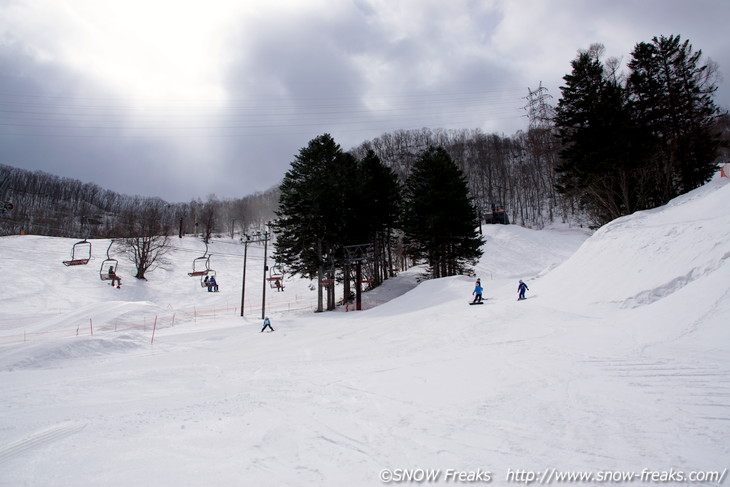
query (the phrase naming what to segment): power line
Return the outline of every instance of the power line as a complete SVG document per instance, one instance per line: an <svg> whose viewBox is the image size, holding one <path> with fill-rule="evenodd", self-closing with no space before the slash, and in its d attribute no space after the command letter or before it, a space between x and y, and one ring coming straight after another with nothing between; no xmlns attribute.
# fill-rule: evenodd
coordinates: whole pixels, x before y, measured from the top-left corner
<svg viewBox="0 0 730 487"><path fill-rule="evenodd" d="M476 96L483 97L491 95L512 96L525 91L522 89L494 90L462 90L440 91L417 93L387 94L372 94L364 96L340 95L329 94L320 96L309 95L305 96L289 96L285 98L278 96L268 96L257 95L253 99L249 97L233 98L228 98L227 103L232 106L244 103L252 106L263 101L265 105L269 105L271 101L286 101L287 105L295 103L307 103L325 101L330 105L334 102L358 100L363 101L436 99L440 98L466 96ZM76 103L81 100L86 103L110 103L115 106L123 106L118 102L118 98L100 97L88 97L72 95L29 94L25 92L14 92L0 91L0 97L10 97L16 104L21 98L36 99L52 99L70 102L72 106L83 106ZM157 98L145 98L137 101L142 101L150 103L159 103L164 102L167 106L176 105L210 103L217 103L221 101L215 98L183 99ZM104 105L85 105L86 107L108 106ZM130 108L138 105L134 103Z"/></svg>
<svg viewBox="0 0 730 487"><path fill-rule="evenodd" d="M330 125L350 127L345 131L369 131L398 123L416 122L419 127L430 125L480 124L487 120L495 120L518 117L519 105L518 90L503 91L464 91L384 96L350 97L293 98L284 101L274 98L253 103L236 100L230 101L226 107L212 109L208 112L198 106L182 111L175 105L168 106L158 113L153 110L136 114L132 106L114 105L84 105L69 97L57 96L53 100L73 100L71 104L60 105L46 102L47 97L39 95L19 95L10 100L0 100L0 127L11 129L1 132L8 136L114 137L148 135L170 135L177 132L185 136L246 136L239 131L254 131L257 136L269 130L270 135L292 134L292 129L312 128ZM44 102L18 101L18 96ZM7 92L0 92L0 97L14 96ZM113 134L103 133L109 130L116 130Z"/></svg>

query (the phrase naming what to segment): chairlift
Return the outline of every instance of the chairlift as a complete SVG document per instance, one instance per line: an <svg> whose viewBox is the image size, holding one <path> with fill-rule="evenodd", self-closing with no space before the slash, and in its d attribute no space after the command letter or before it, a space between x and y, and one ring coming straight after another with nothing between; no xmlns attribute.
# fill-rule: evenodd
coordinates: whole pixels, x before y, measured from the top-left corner
<svg viewBox="0 0 730 487"><path fill-rule="evenodd" d="M271 288L274 288L283 290L284 288L283 282L284 274L284 269L282 265L277 263L269 268L269 275L267 278Z"/></svg>
<svg viewBox="0 0 730 487"><path fill-rule="evenodd" d="M204 255L202 257L194 258L192 266L193 267L192 272L187 274L191 277L207 276L212 272L215 272L210 269L210 259L211 255L207 253L208 249L208 244L206 243L206 247Z"/></svg>
<svg viewBox="0 0 730 487"><path fill-rule="evenodd" d="M85 239L75 243L72 248L72 256L70 260L62 261L64 265L68 266L83 265L87 265L91 257L91 243Z"/></svg>
<svg viewBox="0 0 730 487"><path fill-rule="evenodd" d="M193 271L187 274L192 277L205 276L212 272L210 268L210 255L196 258L193 262Z"/></svg>
<svg viewBox="0 0 730 487"><path fill-rule="evenodd" d="M102 263L100 267L100 280L105 281L115 279L115 280L120 279L116 276L117 272L118 260L110 257L110 250L113 244L113 240L111 240L108 249L107 247L106 258Z"/></svg>

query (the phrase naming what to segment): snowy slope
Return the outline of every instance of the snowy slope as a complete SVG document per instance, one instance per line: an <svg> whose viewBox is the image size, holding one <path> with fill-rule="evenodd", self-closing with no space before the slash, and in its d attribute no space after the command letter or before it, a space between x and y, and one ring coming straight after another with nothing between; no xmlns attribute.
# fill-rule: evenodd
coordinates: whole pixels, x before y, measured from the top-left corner
<svg viewBox="0 0 730 487"><path fill-rule="evenodd" d="M2 250L4 258L0 260L0 272L8 284L2 291L3 314L0 318L0 329L15 329L15 339L19 330L29 333L56 330L75 330L78 324L87 328L91 317L100 329L104 326L143 328L145 319L154 320L154 315L180 321L193 316L219 315L240 316L242 271L244 248L237 240L217 239L209 246L210 266L214 271L222 293L201 292L200 278L187 276L193 269L193 260L204 255L205 247L198 237L172 238L172 252L164 257L171 262L147 273L147 281L134 280L134 265L112 249L111 257L119 259L118 273L123 279L122 289L116 290L100 279L101 266L106 257L109 240L92 240L92 259L88 265L65 267L61 262L68 259L75 240L32 236L2 237ZM310 310L316 305L316 295L309 288L309 281L288 276L284 283L289 292L278 293L267 285L267 310L272 312L297 309ZM263 280L263 244L251 244L248 251L246 313L254 316L260 315Z"/></svg>
<svg viewBox="0 0 730 487"><path fill-rule="evenodd" d="M364 312L311 314L314 294L307 281L291 279L284 293L268 293L275 333L258 333L262 249L248 249L258 264L249 266L252 310L240 319L241 247L224 239L213 244L211 261L221 277L222 293L209 295L185 274L201 245L193 238L177 242L170 269L152 273L148 282L136 282L127 275L122 290L113 289L98 280L98 268L66 268L60 264L73 240L30 237L0 238L0 270L6 278L0 303L0 485L305 485L381 485L382 469L439 469L443 484L446 469L489 472L494 486L515 483L514 471L546 472L550 469L569 472L724 471L730 451L730 341L722 317L728 315L727 234L730 224L720 209L730 204L729 186L715 182L662 208L621 219L588 237L580 232L532 231L513 226L485 226L485 256L477 268L489 298L483 306L468 306L474 278L454 277L415 284L419 268L404 273L368 298L381 304ZM530 285L527 301L515 301L519 277ZM151 321L155 315L168 317L151 344ZM102 328L91 337L87 316ZM19 282L33 289L29 294L7 282Z"/></svg>
<svg viewBox="0 0 730 487"><path fill-rule="evenodd" d="M662 300L698 280L720 271L727 265L730 254L730 213L728 209L730 186L721 179L674 200L667 206L648 211L639 212L616 220L599 229L577 253L545 279L544 286L552 290L548 296L582 304L610 303L622 308L640 307Z"/></svg>

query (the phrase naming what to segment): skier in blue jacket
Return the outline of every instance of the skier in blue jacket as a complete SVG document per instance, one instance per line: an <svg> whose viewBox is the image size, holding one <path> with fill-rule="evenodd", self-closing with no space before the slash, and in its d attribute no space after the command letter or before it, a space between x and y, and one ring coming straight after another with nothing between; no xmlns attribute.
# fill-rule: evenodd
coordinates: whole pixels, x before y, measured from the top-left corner
<svg viewBox="0 0 730 487"><path fill-rule="evenodd" d="M475 288L473 292L473 294L475 297L472 303L477 303L482 302L482 295L483 289L481 285L480 281L478 278Z"/></svg>
<svg viewBox="0 0 730 487"><path fill-rule="evenodd" d="M519 282L518 289L519 295L518 300L522 300L526 299L525 295L525 291L529 289L525 283L521 280Z"/></svg>

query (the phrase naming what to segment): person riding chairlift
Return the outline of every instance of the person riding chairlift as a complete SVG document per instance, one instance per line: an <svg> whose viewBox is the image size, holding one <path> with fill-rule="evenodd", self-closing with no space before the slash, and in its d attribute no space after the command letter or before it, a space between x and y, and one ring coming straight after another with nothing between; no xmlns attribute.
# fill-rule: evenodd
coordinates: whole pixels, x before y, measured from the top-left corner
<svg viewBox="0 0 730 487"><path fill-rule="evenodd" d="M116 274L113 266L110 266L108 272L109 277L110 275L111 282L111 286L114 287L116 280L117 286L117 288L119 288L121 284L121 278L119 278Z"/></svg>

